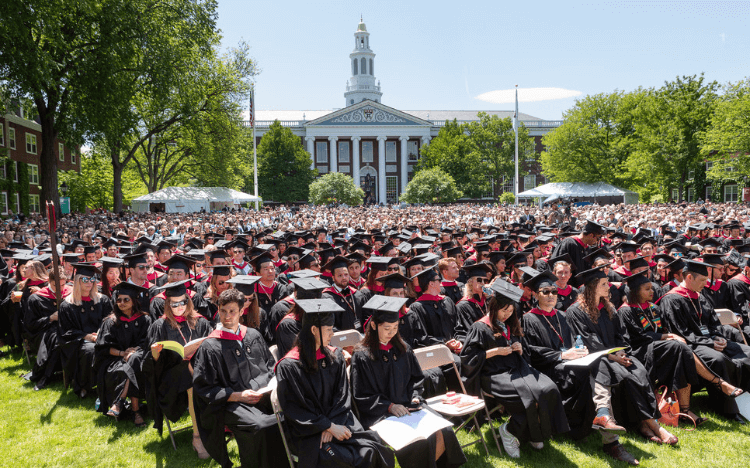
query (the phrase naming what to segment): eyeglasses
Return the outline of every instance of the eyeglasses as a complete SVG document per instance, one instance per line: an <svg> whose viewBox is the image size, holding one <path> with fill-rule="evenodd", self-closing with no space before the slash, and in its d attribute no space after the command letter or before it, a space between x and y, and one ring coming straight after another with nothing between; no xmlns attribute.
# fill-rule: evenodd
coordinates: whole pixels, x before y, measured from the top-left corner
<svg viewBox="0 0 750 468"><path fill-rule="evenodd" d="M400 267L398 266L389 266L386 271L400 271Z"/></svg>
<svg viewBox="0 0 750 468"><path fill-rule="evenodd" d="M201 268L205 265L202 263L197 263L196 262L195 267L200 268Z"/></svg>
<svg viewBox="0 0 750 468"><path fill-rule="evenodd" d="M144 270L148 268L148 266L146 265L140 264L142 265L137 265L134 267L132 267L140 270Z"/></svg>
<svg viewBox="0 0 750 468"><path fill-rule="evenodd" d="M274 247L267 249L271 252L277 251L278 250Z"/></svg>
<svg viewBox="0 0 750 468"><path fill-rule="evenodd" d="M556 289L541 289L540 291L539 289L539 294L544 295L554 295L554 296L558 295L558 290Z"/></svg>
<svg viewBox="0 0 750 468"><path fill-rule="evenodd" d="M131 301L130 297L124 296L126 297L119 297L116 299L116 303L127 303L131 302Z"/></svg>
<svg viewBox="0 0 750 468"><path fill-rule="evenodd" d="M290 258L292 261L296 261L299 260L299 256L295 255L291 255L293 256L290 256Z"/></svg>
<svg viewBox="0 0 750 468"><path fill-rule="evenodd" d="M80 279L81 283L85 284L97 282L95 277L81 277Z"/></svg>
<svg viewBox="0 0 750 468"><path fill-rule="evenodd" d="M476 280L475 281L480 284L487 284L488 282L489 281L483 278L476 278Z"/></svg>
<svg viewBox="0 0 750 468"><path fill-rule="evenodd" d="M186 306L187 304L187 300L181 300L183 301L174 302L170 302L170 306L173 308Z"/></svg>

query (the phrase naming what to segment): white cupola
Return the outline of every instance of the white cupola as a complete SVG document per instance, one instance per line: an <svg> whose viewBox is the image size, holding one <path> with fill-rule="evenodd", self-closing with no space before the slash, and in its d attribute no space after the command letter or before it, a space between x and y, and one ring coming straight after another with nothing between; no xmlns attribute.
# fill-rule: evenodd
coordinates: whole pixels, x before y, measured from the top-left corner
<svg viewBox="0 0 750 468"><path fill-rule="evenodd" d="M361 18L360 22L354 35L355 41L355 46L354 51L350 54L351 72L352 76L349 80L347 85L345 94L346 106L352 105L368 99L373 101L380 102L382 94L379 81L376 86L376 80L374 74L374 61L375 55L370 48L369 39L369 34L364 23Z"/></svg>

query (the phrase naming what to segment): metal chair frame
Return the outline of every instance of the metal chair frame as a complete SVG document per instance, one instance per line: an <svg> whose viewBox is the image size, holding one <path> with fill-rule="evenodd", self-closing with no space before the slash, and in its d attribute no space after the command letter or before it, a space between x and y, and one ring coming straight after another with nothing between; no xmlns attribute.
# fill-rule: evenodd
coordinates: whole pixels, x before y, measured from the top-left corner
<svg viewBox="0 0 750 468"><path fill-rule="evenodd" d="M290 467L291 468L295 468L296 464L299 460L299 458L291 452L284 429L283 412L278 398L277 389L274 389L271 393L271 400L272 406L284 447Z"/></svg>

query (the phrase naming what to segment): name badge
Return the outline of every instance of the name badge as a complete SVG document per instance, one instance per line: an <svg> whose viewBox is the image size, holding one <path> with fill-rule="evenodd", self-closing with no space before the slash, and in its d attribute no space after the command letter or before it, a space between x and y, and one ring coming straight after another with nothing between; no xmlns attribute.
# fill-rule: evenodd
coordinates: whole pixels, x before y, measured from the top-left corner
<svg viewBox="0 0 750 468"><path fill-rule="evenodd" d="M703 336L708 336L710 335L707 326L701 324L700 329Z"/></svg>

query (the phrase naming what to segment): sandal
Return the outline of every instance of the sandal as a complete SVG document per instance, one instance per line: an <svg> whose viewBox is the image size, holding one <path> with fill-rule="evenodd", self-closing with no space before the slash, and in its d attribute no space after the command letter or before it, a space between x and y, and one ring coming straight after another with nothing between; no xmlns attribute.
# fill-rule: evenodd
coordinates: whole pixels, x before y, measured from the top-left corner
<svg viewBox="0 0 750 468"><path fill-rule="evenodd" d="M714 384L722 393L731 398L735 398L744 393L744 390L738 387L735 387L724 380L718 376L717 376L709 382ZM725 383L736 388L731 393L727 394L721 385Z"/></svg>
<svg viewBox="0 0 750 468"><path fill-rule="evenodd" d="M691 411L689 406L684 407L680 406L680 413L677 419L681 422L692 423L697 427L709 421L708 418L698 416L697 414L693 413L693 416L690 415Z"/></svg>
<svg viewBox="0 0 750 468"><path fill-rule="evenodd" d="M135 411L134 414L134 423L135 427L143 427L147 424L146 423L143 417L140 412L141 411Z"/></svg>
<svg viewBox="0 0 750 468"><path fill-rule="evenodd" d="M118 399L112 405L108 411L107 410L106 416L112 417L117 421L118 421L121 411L120 407L121 403Z"/></svg>
<svg viewBox="0 0 750 468"><path fill-rule="evenodd" d="M667 430L660 426L659 431L661 436L661 440L662 442L671 446L674 446L679 442L677 437L668 432ZM665 439L663 434L666 434L668 437Z"/></svg>

